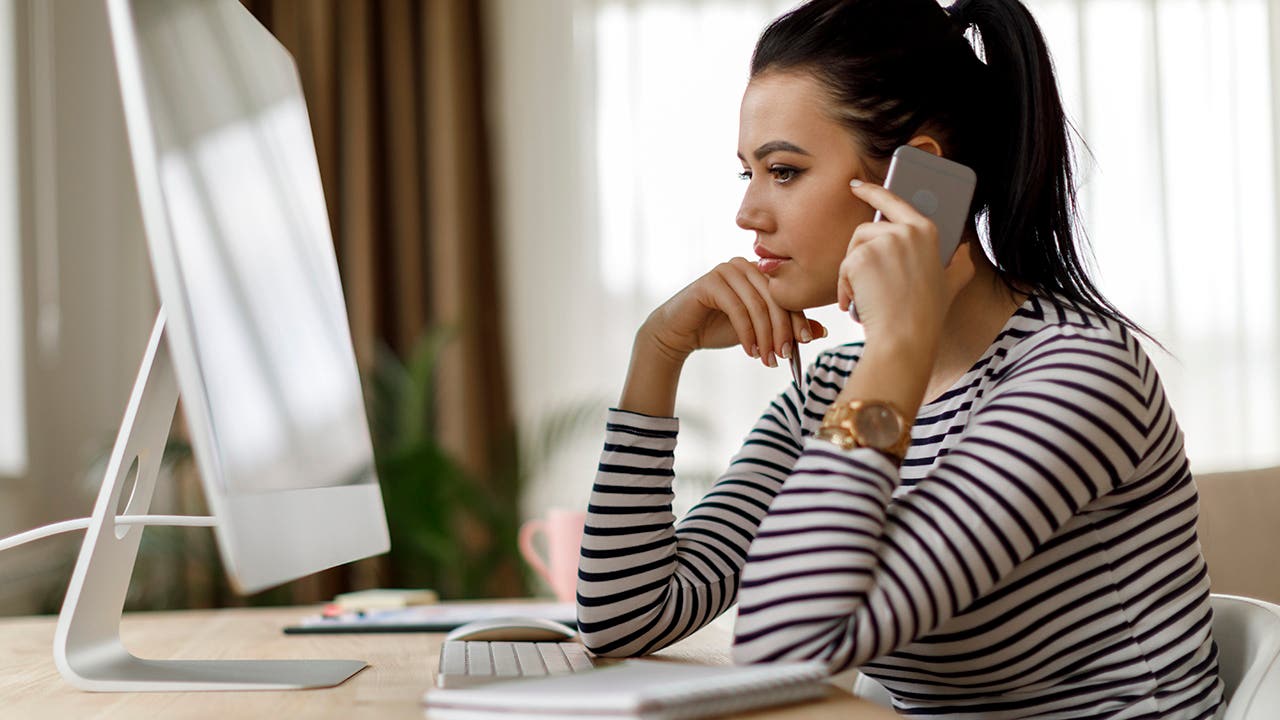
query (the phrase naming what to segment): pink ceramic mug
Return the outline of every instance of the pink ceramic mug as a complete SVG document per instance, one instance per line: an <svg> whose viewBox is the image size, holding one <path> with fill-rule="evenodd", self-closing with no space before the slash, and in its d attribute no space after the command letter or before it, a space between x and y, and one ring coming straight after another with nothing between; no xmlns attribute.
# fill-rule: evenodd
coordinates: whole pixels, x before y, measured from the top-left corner
<svg viewBox="0 0 1280 720"><path fill-rule="evenodd" d="M550 509L544 519L532 519L522 524L519 535L519 548L525 560L550 586L558 600L562 602L574 602L576 597L577 571L586 512L558 509ZM549 558L545 561L534 545L535 535L545 533Z"/></svg>

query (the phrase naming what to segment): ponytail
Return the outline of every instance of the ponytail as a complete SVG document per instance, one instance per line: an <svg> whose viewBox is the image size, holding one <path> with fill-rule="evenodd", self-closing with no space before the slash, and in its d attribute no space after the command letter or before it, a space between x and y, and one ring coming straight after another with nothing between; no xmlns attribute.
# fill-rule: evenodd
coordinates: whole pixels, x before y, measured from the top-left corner
<svg viewBox="0 0 1280 720"><path fill-rule="evenodd" d="M1080 225L1069 131L1074 131L1063 111L1052 62L1043 35L1029 11L1018 0L960 0L946 10L957 23L976 27L985 59L987 91L995 119L980 141L992 161L992 175L1000 184L987 183L985 199L990 249L1006 283L1018 283L1057 294L1142 332L1136 325L1104 297L1090 278L1086 262L1092 259L1092 250Z"/></svg>
<svg viewBox="0 0 1280 720"><path fill-rule="evenodd" d="M870 159L886 162L896 148L923 131L938 139L945 155L974 168L978 176L972 210L975 222L985 214L988 245L998 274L1008 287L1057 294L1073 304L1148 335L1104 297L1091 278L1086 262L1093 260L1089 243L1079 224L1069 130L1046 41L1031 14L1018 0L960 0L945 11L933 0L811 0L775 20L761 35L752 59L752 77L768 70L809 72L833 94L838 119L855 135ZM964 36L970 25L976 28L978 49Z"/></svg>

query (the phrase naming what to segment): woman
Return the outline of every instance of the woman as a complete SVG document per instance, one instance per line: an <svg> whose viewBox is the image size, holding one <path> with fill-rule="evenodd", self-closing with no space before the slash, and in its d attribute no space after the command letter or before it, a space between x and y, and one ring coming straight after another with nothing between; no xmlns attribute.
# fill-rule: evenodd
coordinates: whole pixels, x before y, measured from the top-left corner
<svg viewBox="0 0 1280 720"><path fill-rule="evenodd" d="M930 0L813 0L776 20L759 38L741 111L739 150L747 185L737 224L755 233L756 264L738 257L711 270L656 309L638 331L621 401L611 413L582 548L578 602L583 639L597 655L645 655L686 636L738 601L733 654L738 663L822 658L834 673L855 666L887 687L901 713L949 717L1211 718L1222 704L1206 572L1195 531L1197 497L1175 418L1131 322L1101 296L1085 270L1073 231L1074 193L1066 126L1044 40L1027 10L1015 0L963 0L945 11ZM825 352L765 411L726 473L677 527L671 512L672 463L678 424L671 416L682 363L693 351L735 345L771 367L825 329L804 317L803 309L831 303L857 307L866 340ZM961 250L942 268L934 225L879 184L894 149L905 144L957 160L976 169L979 181ZM980 33L986 61L979 60L964 34L971 25ZM978 239L975 218L986 213L989 256Z"/></svg>

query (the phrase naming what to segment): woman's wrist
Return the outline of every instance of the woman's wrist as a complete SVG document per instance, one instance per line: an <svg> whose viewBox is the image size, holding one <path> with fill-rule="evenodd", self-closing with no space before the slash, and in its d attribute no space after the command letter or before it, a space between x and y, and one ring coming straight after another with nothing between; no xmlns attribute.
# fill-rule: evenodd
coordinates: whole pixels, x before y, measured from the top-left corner
<svg viewBox="0 0 1280 720"><path fill-rule="evenodd" d="M913 421L923 400L932 370L935 352L932 348L922 347L918 343L902 342L869 343L838 396L835 403L845 403L855 400L877 400L890 402L904 413L906 422Z"/></svg>
<svg viewBox="0 0 1280 720"><path fill-rule="evenodd" d="M655 321L654 315L651 315L641 326L637 331L633 343L633 358L638 351L657 360L665 361L669 365L679 368L692 353L691 351L678 349L669 343L663 341L653 329Z"/></svg>
<svg viewBox="0 0 1280 720"><path fill-rule="evenodd" d="M674 415L674 406L679 380L687 354L677 353L659 341L642 325L635 338L625 384L617 408L623 410L659 417L670 417Z"/></svg>

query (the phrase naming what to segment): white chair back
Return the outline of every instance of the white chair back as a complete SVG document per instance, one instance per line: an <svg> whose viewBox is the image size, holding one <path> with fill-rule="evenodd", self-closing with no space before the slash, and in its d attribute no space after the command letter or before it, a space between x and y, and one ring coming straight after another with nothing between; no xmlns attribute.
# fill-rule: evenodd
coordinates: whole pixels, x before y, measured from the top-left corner
<svg viewBox="0 0 1280 720"><path fill-rule="evenodd" d="M1280 720L1280 606L1254 599L1213 593L1210 598L1214 615L1213 636L1220 653L1220 674L1224 682L1227 707L1220 720ZM855 694L883 706L892 708L891 695L876 681L860 673L854 685Z"/></svg>
<svg viewBox="0 0 1280 720"><path fill-rule="evenodd" d="M1280 717L1280 606L1251 598L1215 594L1210 597L1214 614L1213 635L1220 652L1220 673L1224 682L1227 705L1223 720L1273 720Z"/></svg>
<svg viewBox="0 0 1280 720"><path fill-rule="evenodd" d="M888 691L877 681L859 672L854 684L854 693L858 696L882 706L892 709L892 698Z"/></svg>

